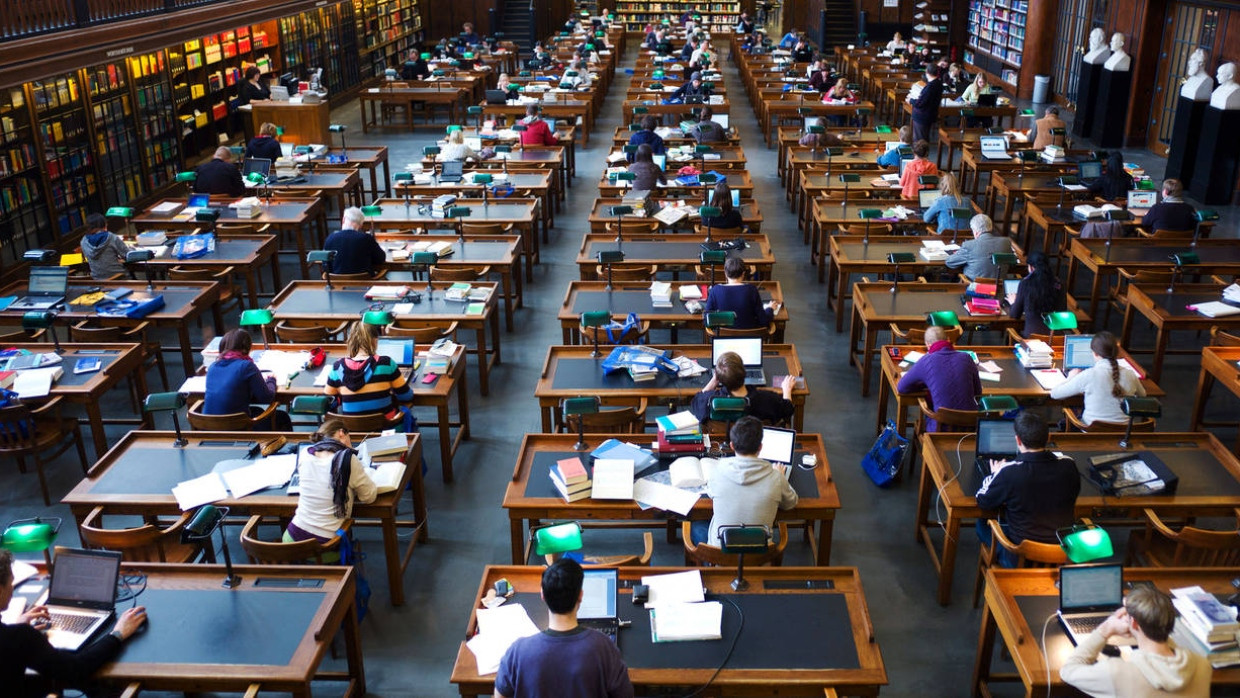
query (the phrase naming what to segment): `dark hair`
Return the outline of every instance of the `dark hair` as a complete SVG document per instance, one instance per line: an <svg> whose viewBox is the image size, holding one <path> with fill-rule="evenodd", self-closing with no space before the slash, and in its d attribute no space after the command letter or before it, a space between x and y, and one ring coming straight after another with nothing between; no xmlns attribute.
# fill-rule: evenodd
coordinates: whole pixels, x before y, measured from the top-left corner
<svg viewBox="0 0 1240 698"><path fill-rule="evenodd" d="M1142 585L1135 588L1125 598L1124 605L1129 615L1133 618L1144 635L1155 642L1166 642L1174 627L1176 612L1170 598L1155 588Z"/></svg>
<svg viewBox="0 0 1240 698"><path fill-rule="evenodd" d="M246 69L244 79L248 81L261 74L261 71L255 66L251 66Z"/></svg>
<svg viewBox="0 0 1240 698"><path fill-rule="evenodd" d="M720 181L715 185L712 197L712 204L720 209L722 215L727 215L733 210L731 198L731 191L726 182Z"/></svg>
<svg viewBox="0 0 1240 698"><path fill-rule="evenodd" d="M584 573L581 567L576 561L569 558L561 558L544 570L541 581L542 597L551 613L564 614L571 612L579 601L583 583Z"/></svg>
<svg viewBox="0 0 1240 698"><path fill-rule="evenodd" d="M252 347L252 338L248 331L241 329L229 330L222 338L219 348L221 354L231 351L244 354L248 354Z"/></svg>
<svg viewBox="0 0 1240 698"><path fill-rule="evenodd" d="M1060 290L1060 285L1055 275L1047 255L1039 251L1035 251L1028 254L1027 262L1031 270L1028 277L1022 281L1027 299L1026 312L1037 315L1058 310Z"/></svg>
<svg viewBox="0 0 1240 698"><path fill-rule="evenodd" d="M330 440L334 439L334 434L340 431L344 431L347 435L349 431L343 421L337 418L332 418L324 421L313 434L312 440L316 442Z"/></svg>
<svg viewBox="0 0 1240 698"><path fill-rule="evenodd" d="M725 261L724 266L724 272L727 278L732 279L743 279L748 273L748 267L742 258L738 256L728 256Z"/></svg>
<svg viewBox="0 0 1240 698"><path fill-rule="evenodd" d="M763 424L759 419L748 414L733 424L729 433L731 444L735 453L742 455L755 455L761 451L763 432Z"/></svg>
<svg viewBox="0 0 1240 698"><path fill-rule="evenodd" d="M642 120L642 129L648 131L654 131L658 124L657 119L652 115L647 114Z"/></svg>
<svg viewBox="0 0 1240 698"><path fill-rule="evenodd" d="M1111 392L1113 397L1120 398L1125 396L1120 380L1120 368L1117 360L1118 354L1118 342L1113 334L1106 330L1096 333L1091 341L1091 350L1100 357L1109 361L1111 368L1112 388Z"/></svg>
<svg viewBox="0 0 1240 698"><path fill-rule="evenodd" d="M1045 447L1048 441L1049 435L1048 425L1043 418L1031 410L1024 410L1019 413L1015 421L1015 434L1026 448L1037 450Z"/></svg>
<svg viewBox="0 0 1240 698"><path fill-rule="evenodd" d="M930 64L926 69L925 73L931 77L937 77L940 75L941 71L940 67L936 64Z"/></svg>
<svg viewBox="0 0 1240 698"><path fill-rule="evenodd" d="M702 106L699 112L699 121L702 122L710 121L713 116L713 110L708 106Z"/></svg>
<svg viewBox="0 0 1240 698"><path fill-rule="evenodd" d="M651 146L643 143L638 146L633 157L635 162L648 162L653 163L653 150Z"/></svg>
<svg viewBox="0 0 1240 698"><path fill-rule="evenodd" d="M730 392L737 390L744 386L745 370L743 363L739 356L733 352L726 352L720 356L715 366L715 377L718 383Z"/></svg>
<svg viewBox="0 0 1240 698"><path fill-rule="evenodd" d="M914 155L920 158L927 158L929 154L929 142L923 139L915 142L912 147L912 151Z"/></svg>
<svg viewBox="0 0 1240 698"><path fill-rule="evenodd" d="M540 111L540 106L536 104L529 104L526 108L526 112L527 116L532 116L537 115Z"/></svg>
<svg viewBox="0 0 1240 698"><path fill-rule="evenodd" d="M88 228L93 231L104 229L107 227L107 221L106 217L98 213L91 213L86 217L85 222Z"/></svg>
<svg viewBox="0 0 1240 698"><path fill-rule="evenodd" d="M320 450L333 454L331 465L330 478L332 489L332 498L335 514L339 517L345 517L348 513L349 489L351 479L352 459L354 451L335 439L335 434L343 429L347 435L348 431L341 419L330 419L325 421L313 435L316 452Z"/></svg>

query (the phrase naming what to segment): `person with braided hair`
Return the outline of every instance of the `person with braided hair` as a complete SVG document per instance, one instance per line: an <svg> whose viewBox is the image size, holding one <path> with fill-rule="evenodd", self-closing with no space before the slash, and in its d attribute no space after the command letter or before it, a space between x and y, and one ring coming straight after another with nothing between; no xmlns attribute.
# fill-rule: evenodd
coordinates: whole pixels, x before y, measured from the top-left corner
<svg viewBox="0 0 1240 698"><path fill-rule="evenodd" d="M1128 420L1121 407L1122 398L1133 396L1145 396L1145 390L1137 374L1133 371L1120 366L1118 362L1119 345L1114 335L1106 330L1096 334L1090 342L1095 364L1086 370L1074 369L1069 373L1068 380L1052 389L1049 396L1053 399L1063 399L1078 395L1084 395L1084 408L1081 415L1082 421L1088 424L1098 421L1123 423Z"/></svg>
<svg viewBox="0 0 1240 698"><path fill-rule="evenodd" d="M352 447L349 431L340 419L327 419L312 437L314 442L299 460L300 494L295 514L284 535L285 542L315 539L324 542L331 538L351 516L352 507L355 502L365 504L374 502L378 490Z"/></svg>

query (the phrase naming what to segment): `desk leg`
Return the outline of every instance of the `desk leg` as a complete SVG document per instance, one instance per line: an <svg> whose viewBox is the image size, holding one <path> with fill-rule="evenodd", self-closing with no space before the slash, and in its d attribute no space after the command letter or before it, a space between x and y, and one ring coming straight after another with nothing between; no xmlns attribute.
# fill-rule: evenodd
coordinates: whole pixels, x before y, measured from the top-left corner
<svg viewBox="0 0 1240 698"><path fill-rule="evenodd" d="M258 300L258 293L259 289L258 276L252 264L246 268L245 277L247 289L247 295L250 303L250 307L255 308L259 307Z"/></svg>
<svg viewBox="0 0 1240 698"><path fill-rule="evenodd" d="M364 663L361 647L360 628L358 621L355 603L350 602L350 608L346 611L343 623L343 630L349 676L355 684L355 695L362 696L366 695Z"/></svg>
<svg viewBox="0 0 1240 698"><path fill-rule="evenodd" d="M446 400L436 407L440 442L441 469L443 482L450 483L454 481L453 470L453 441L452 437L448 402Z"/></svg>
<svg viewBox="0 0 1240 698"><path fill-rule="evenodd" d="M978 647L971 684L972 697L977 698L983 695L983 688L989 678L997 625L987 603L983 602L983 613L979 632Z"/></svg>
<svg viewBox="0 0 1240 698"><path fill-rule="evenodd" d="M1198 431L1201 427L1202 422L1206 405L1215 380L1214 376L1204 367L1201 368L1192 413L1189 430L1192 431Z"/></svg>
<svg viewBox="0 0 1240 698"><path fill-rule="evenodd" d="M192 350L192 346L189 335L188 326L189 317L186 317L184 322L178 323L177 330L183 364L184 375L187 377L194 375L194 366Z"/></svg>
<svg viewBox="0 0 1240 698"><path fill-rule="evenodd" d="M848 284L851 275L843 270L841 266L837 265L836 259L833 256L830 261L832 270L836 275L837 286L835 303L836 321L836 333L842 332L843 318L846 308L846 295L849 291Z"/></svg>
<svg viewBox="0 0 1240 698"><path fill-rule="evenodd" d="M944 540L940 561L938 593L938 603L944 607L950 604L954 572L954 564L961 527L961 520L949 512L946 524ZM927 533L927 544L930 544L928 532ZM924 463L922 470L926 470Z"/></svg>
<svg viewBox="0 0 1240 698"><path fill-rule="evenodd" d="M501 279L503 298L506 331L512 332L514 328L513 319L513 297L514 295L509 275L502 275Z"/></svg>
<svg viewBox="0 0 1240 698"><path fill-rule="evenodd" d="M879 386L876 428L876 433L881 432L886 414L889 401L888 396L888 385L886 380L881 380ZM902 432L902 423L897 423L897 429Z"/></svg>
<svg viewBox="0 0 1240 698"><path fill-rule="evenodd" d="M86 403L86 411L94 444L96 459L101 458L108 449L107 440L102 417L99 400L91 400ZM136 372L139 379L143 384L139 386L143 396L147 395L144 379L144 366Z"/></svg>
<svg viewBox="0 0 1240 698"><path fill-rule="evenodd" d="M510 515L510 531L511 553L512 564L517 565L524 564L524 520Z"/></svg>
<svg viewBox="0 0 1240 698"><path fill-rule="evenodd" d="M873 368L874 355L876 351L876 341L878 330L876 327L866 327L864 331L862 362L862 383L861 388L862 396L866 398L869 394L870 380Z"/></svg>
<svg viewBox="0 0 1240 698"><path fill-rule="evenodd" d="M514 260L514 262L507 270L507 275L512 281L515 293L515 308L524 308L523 295L523 287L524 281L520 273L519 260Z"/></svg>
<svg viewBox="0 0 1240 698"><path fill-rule="evenodd" d="M279 255L278 244L277 246L277 250L271 254L271 270L273 285L273 293L278 293L283 287L279 266Z"/></svg>
<svg viewBox="0 0 1240 698"><path fill-rule="evenodd" d="M460 422L461 439L468 440L471 438L470 430L468 400L467 377L467 371L461 370L460 377L457 385L458 403L458 418Z"/></svg>
<svg viewBox="0 0 1240 698"><path fill-rule="evenodd" d="M1166 325L1160 323L1157 329L1155 346L1151 369L1149 373L1150 379L1157 382L1161 379L1161 371L1167 348L1169 341L1170 332Z"/></svg>
<svg viewBox="0 0 1240 698"><path fill-rule="evenodd" d="M400 606L404 604L403 574L395 516L384 516L381 521L385 562L387 569L391 601L393 606ZM416 468L420 471L420 463L409 466Z"/></svg>
<svg viewBox="0 0 1240 698"><path fill-rule="evenodd" d="M487 349L486 328L484 323L476 331L477 354L479 363L479 370L480 394L484 396L489 395L489 378L488 374L489 370L489 358Z"/></svg>
<svg viewBox="0 0 1240 698"><path fill-rule="evenodd" d="M1131 346L1129 342L1133 325L1135 318L1135 313L1133 305L1130 301L1126 306L1124 315L1122 320L1120 340L1121 346L1127 347Z"/></svg>
<svg viewBox="0 0 1240 698"><path fill-rule="evenodd" d="M1095 271L1091 287L1089 302L1089 313L1091 320L1097 318L1097 307L1099 300L1099 295L1101 291L1103 276L1101 268Z"/></svg>
<svg viewBox="0 0 1240 698"><path fill-rule="evenodd" d="M818 526L817 550L816 566L830 566L831 547L833 532L833 526L834 522L833 518L819 520Z"/></svg>

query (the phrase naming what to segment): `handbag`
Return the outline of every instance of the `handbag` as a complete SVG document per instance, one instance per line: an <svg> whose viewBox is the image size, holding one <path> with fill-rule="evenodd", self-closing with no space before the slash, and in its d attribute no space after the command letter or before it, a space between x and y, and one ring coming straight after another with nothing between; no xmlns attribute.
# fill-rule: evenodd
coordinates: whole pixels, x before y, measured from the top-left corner
<svg viewBox="0 0 1240 698"><path fill-rule="evenodd" d="M641 323L637 313L629 312L624 322L614 321L605 327L609 342L616 343L631 329L636 327Z"/></svg>
<svg viewBox="0 0 1240 698"><path fill-rule="evenodd" d="M875 442L863 458L861 467L878 487L887 487L899 476L903 463L909 452L909 440L898 433L894 421L888 420Z"/></svg>
<svg viewBox="0 0 1240 698"><path fill-rule="evenodd" d="M339 549L341 565L353 567L356 576L355 591L355 601L358 623L367 615L372 591L365 573L365 554L344 529L339 529L336 533L340 540Z"/></svg>

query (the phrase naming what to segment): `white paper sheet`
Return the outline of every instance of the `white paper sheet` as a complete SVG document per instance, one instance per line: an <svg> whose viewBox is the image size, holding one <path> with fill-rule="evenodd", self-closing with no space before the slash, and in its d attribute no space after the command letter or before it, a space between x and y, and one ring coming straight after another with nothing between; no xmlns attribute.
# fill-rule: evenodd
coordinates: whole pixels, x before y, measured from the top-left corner
<svg viewBox="0 0 1240 698"><path fill-rule="evenodd" d="M633 497L640 504L651 506L664 510L674 512L685 517L701 497L698 493L654 482L644 478L636 481L633 487Z"/></svg>
<svg viewBox="0 0 1240 698"><path fill-rule="evenodd" d="M206 375L195 375L187 378L177 391L180 393L193 395L204 394L206 391Z"/></svg>
<svg viewBox="0 0 1240 698"><path fill-rule="evenodd" d="M661 605L649 612L653 642L671 642L720 639L723 606L718 600L709 602L672 604Z"/></svg>
<svg viewBox="0 0 1240 698"><path fill-rule="evenodd" d="M539 632L523 606L513 603L490 609L479 609L476 614L479 632L465 644L475 655L479 675L495 674L505 652L516 640Z"/></svg>
<svg viewBox="0 0 1240 698"><path fill-rule="evenodd" d="M233 498L240 498L267 488L281 486L289 481L296 467L296 454L273 456L255 461L252 465L228 471L222 476Z"/></svg>
<svg viewBox="0 0 1240 698"><path fill-rule="evenodd" d="M634 487L634 461L623 459L595 459L593 470L592 499L600 499L623 500L633 499Z"/></svg>
<svg viewBox="0 0 1240 698"><path fill-rule="evenodd" d="M695 569L683 572L657 575L643 576L641 583L650 587L646 609L666 604L685 603L695 603L704 601L703 583L700 571Z"/></svg>
<svg viewBox="0 0 1240 698"><path fill-rule="evenodd" d="M206 504L226 499L229 495L224 482L219 474L213 472L201 477L181 482L171 490L181 510L185 511Z"/></svg>

